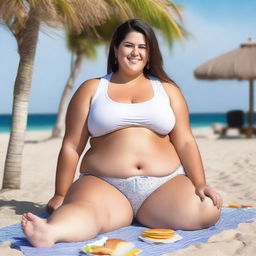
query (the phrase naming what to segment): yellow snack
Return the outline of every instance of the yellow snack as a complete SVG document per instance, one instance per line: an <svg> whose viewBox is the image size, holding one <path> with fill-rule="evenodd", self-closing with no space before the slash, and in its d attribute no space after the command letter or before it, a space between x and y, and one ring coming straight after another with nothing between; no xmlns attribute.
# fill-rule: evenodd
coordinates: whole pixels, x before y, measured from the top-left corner
<svg viewBox="0 0 256 256"><path fill-rule="evenodd" d="M143 251L140 249L134 249L132 250L128 253L123 256L136 256Z"/></svg>
<svg viewBox="0 0 256 256"><path fill-rule="evenodd" d="M163 235L146 235L142 234L142 237L156 239L167 239L171 238L175 236L175 233L171 233L173 234Z"/></svg>
<svg viewBox="0 0 256 256"><path fill-rule="evenodd" d="M143 230L141 233L143 237L152 238L157 238L162 239L160 238L164 239L172 237L174 235L174 231L171 229L146 229L148 230Z"/></svg>
<svg viewBox="0 0 256 256"><path fill-rule="evenodd" d="M233 208L242 208L242 206L237 204L229 204L228 207Z"/></svg>
<svg viewBox="0 0 256 256"><path fill-rule="evenodd" d="M167 234L174 233L174 230L170 229L145 229L147 230L143 230L142 233L145 234Z"/></svg>
<svg viewBox="0 0 256 256"><path fill-rule="evenodd" d="M174 230L170 229L146 229L148 230L143 230L141 233L141 237L143 238L155 240L155 239L160 240L166 240L174 237L175 235Z"/></svg>

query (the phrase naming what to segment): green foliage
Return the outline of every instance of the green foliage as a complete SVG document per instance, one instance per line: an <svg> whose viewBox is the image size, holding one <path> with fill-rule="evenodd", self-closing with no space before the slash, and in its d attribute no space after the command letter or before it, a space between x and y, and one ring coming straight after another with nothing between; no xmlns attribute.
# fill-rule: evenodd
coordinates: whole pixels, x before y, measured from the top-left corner
<svg viewBox="0 0 256 256"><path fill-rule="evenodd" d="M89 30L85 30L81 33L77 35L73 33L67 32L68 49L75 53L84 49L84 57L91 58L90 52L94 49L93 51L96 51L95 47L101 44L107 44L110 40L115 29L128 18L136 18L144 20L150 24L154 28L161 32L171 49L174 41L178 39L182 39L188 35L184 28L178 23L182 21L182 13L179 7L175 5L172 1L166 0L129 0L125 1L113 0L106 0L107 4L115 3L111 13L101 25L94 26L94 35ZM126 10L122 9L125 5L127 6ZM85 48L87 44L88 49Z"/></svg>
<svg viewBox="0 0 256 256"><path fill-rule="evenodd" d="M73 34L69 32L68 31L66 36L67 40L67 45L70 50L71 51L78 55L79 54L81 54L85 56L86 58L91 59L95 59L97 55L97 52L96 47L102 42L96 39L90 38L85 39L85 37L83 33L77 34Z"/></svg>

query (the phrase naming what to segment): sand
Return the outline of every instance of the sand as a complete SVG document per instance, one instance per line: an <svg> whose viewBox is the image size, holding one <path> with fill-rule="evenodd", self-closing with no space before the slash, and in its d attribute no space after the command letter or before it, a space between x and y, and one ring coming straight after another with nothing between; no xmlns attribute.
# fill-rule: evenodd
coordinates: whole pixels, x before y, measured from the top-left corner
<svg viewBox="0 0 256 256"><path fill-rule="evenodd" d="M237 131L229 131L228 138L220 138L216 135L214 135L211 128L198 128L193 130L194 135L198 143L204 164L206 176L208 184L216 188L222 195L226 204L236 203L243 204L251 204L256 205L256 192L255 188L256 180L256 138L251 139L247 139L237 135ZM24 148L24 152L22 176L22 184L20 190L0 190L0 228L19 222L23 212L29 211L36 213L44 211L46 202L53 194L54 188L55 170L57 157L61 144L61 139L43 141L50 136L50 131L29 131L26 135L26 142ZM192 246L176 252L164 254L172 256L190 255L197 256L205 255L209 256L244 255L248 256L255 255L256 249L256 222L252 223L242 223L236 230L227 230L210 238L208 243ZM8 143L8 133L0 133L0 184L2 184L2 179L4 166L4 162ZM10 241L0 244L1 255L14 256L24 255L17 250L10 248Z"/></svg>

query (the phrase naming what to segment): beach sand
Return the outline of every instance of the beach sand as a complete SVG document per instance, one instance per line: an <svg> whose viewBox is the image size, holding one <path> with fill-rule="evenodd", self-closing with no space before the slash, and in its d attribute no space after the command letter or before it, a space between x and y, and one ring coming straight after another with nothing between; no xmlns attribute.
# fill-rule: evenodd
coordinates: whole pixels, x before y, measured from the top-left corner
<svg viewBox="0 0 256 256"><path fill-rule="evenodd" d="M198 144L204 164L207 181L209 185L215 187L222 195L226 204L251 204L256 205L256 192L255 188L256 180L256 138L248 139L236 136L236 131L230 131L229 137L219 139L217 135L214 135L211 128L196 128L193 132ZM24 152L22 174L22 184L20 190L0 190L0 228L19 222L21 217L22 213L29 211L37 213L44 211L46 203L53 194L54 190L55 170L58 153L61 145L61 139L48 140L43 141L50 136L50 131L29 131L26 135L26 142L24 148ZM210 256L243 255L250 256L255 255L256 249L256 222L240 224L238 228L234 230L227 230L210 238L208 243L188 247L182 250L166 254L172 256L190 255L197 256L205 255ZM0 133L0 140L1 144L0 151L0 184L2 184L2 179L4 166L4 162L8 143L8 133ZM10 248L10 241L0 244L1 255L11 256L24 255L20 252Z"/></svg>

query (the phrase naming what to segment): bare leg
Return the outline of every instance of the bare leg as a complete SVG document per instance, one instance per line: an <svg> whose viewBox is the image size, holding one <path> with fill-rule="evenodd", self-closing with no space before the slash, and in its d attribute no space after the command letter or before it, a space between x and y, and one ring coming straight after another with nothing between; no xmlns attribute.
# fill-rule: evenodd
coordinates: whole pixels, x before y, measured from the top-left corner
<svg viewBox="0 0 256 256"><path fill-rule="evenodd" d="M22 216L22 226L24 233L33 246L40 247L51 247L55 242L64 241L79 241L91 239L98 234L110 231L128 225L132 222L133 214L130 204L125 196L119 191L111 185L104 181L92 176L87 176L81 178L72 185L64 201L63 205L56 210L46 221L36 216L29 213Z"/></svg>
<svg viewBox="0 0 256 256"><path fill-rule="evenodd" d="M137 214L138 221L147 226L153 228L167 228L189 230L194 230L208 227L216 223L220 216L220 210L214 206L210 198L206 197L203 203L195 193L195 189L189 178L183 175L178 175L160 187L149 196L142 205Z"/></svg>
<svg viewBox="0 0 256 256"><path fill-rule="evenodd" d="M58 209L51 215L47 221L36 216L31 213L24 214L22 218L22 225L24 233L29 240L30 240L31 244L37 247L51 247L55 242L64 241L79 241L91 239L100 233L100 224L91 208L85 204L86 205L77 205L75 203L64 205Z"/></svg>

